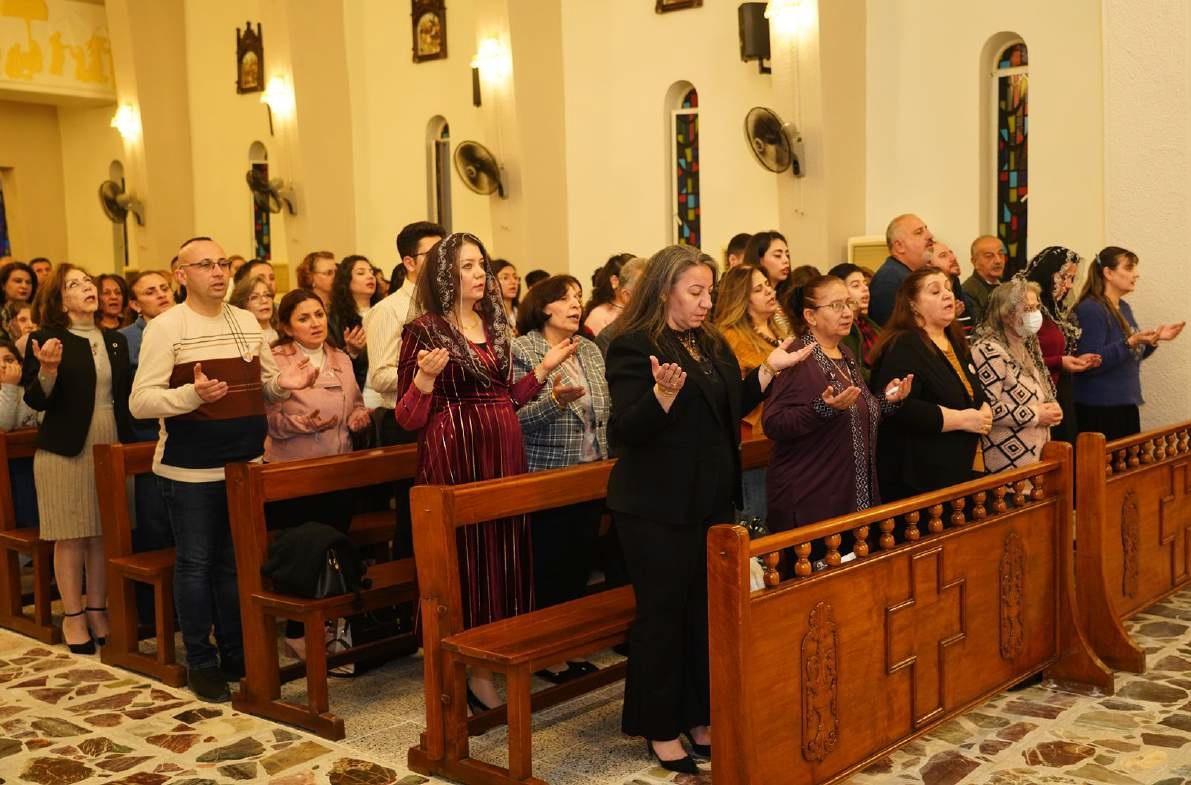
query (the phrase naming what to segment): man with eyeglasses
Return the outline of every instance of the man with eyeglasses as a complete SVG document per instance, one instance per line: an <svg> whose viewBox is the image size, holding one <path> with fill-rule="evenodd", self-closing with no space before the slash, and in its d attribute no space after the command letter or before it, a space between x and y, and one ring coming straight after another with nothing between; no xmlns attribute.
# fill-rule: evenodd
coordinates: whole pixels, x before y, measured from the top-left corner
<svg viewBox="0 0 1191 785"><path fill-rule="evenodd" d="M207 236L189 239L179 248L176 275L189 293L185 302L153 319L145 330L137 373L129 400L133 417L162 419L153 468L164 500L176 546L175 603L186 648L189 687L201 700L226 702L230 697L227 682L242 678L244 665L235 560L229 525L224 468L228 462L261 460L267 428L264 402L285 399L291 391L312 385L318 371L305 360L280 374L254 315L222 301L230 280L230 265L220 245ZM217 646L209 641L210 628L215 627Z"/></svg>

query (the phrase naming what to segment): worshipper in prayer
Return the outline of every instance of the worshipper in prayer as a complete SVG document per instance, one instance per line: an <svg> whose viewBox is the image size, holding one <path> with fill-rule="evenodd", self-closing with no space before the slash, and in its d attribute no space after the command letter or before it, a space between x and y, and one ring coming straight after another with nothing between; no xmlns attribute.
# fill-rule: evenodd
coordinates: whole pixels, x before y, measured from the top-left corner
<svg viewBox="0 0 1191 785"><path fill-rule="evenodd" d="M647 264L647 260L637 257L630 257L621 264L616 286L614 302L621 307L614 312L612 321L607 323L594 340L602 355L605 355L613 333L606 328L614 323L630 300L634 289Z"/></svg>
<svg viewBox="0 0 1191 785"><path fill-rule="evenodd" d="M889 320L875 348L870 389L887 391L893 380L914 374L914 388L899 408L882 420L878 436L877 463L883 500L890 501L964 482L985 471L978 437L989 433L993 416L982 387L971 366L968 345L955 321L955 298L946 273L926 265L908 275L900 285Z"/></svg>
<svg viewBox="0 0 1191 785"><path fill-rule="evenodd" d="M886 242L890 255L876 272L870 282L870 297L869 316L879 325L884 326L891 317L897 293L901 284L912 272L930 264L934 242L933 235L922 220L914 214L904 214L894 218L886 228Z"/></svg>
<svg viewBox="0 0 1191 785"><path fill-rule="evenodd" d="M28 406L23 399L24 390L21 385L22 367L21 354L13 342L6 339L0 339L0 430L5 432L37 427L39 415L37 411ZM18 521L25 522L18 517Z"/></svg>
<svg viewBox="0 0 1191 785"><path fill-rule="evenodd" d="M1042 448L1050 438L1050 429L1060 423L1063 415L1050 374L1041 355L1037 335L1042 323L1040 287L1020 277L1016 277L992 290L986 303L985 320L974 331L971 350L973 366L992 408L992 426L989 433L980 438L986 469L991 473L1040 461Z"/></svg>
<svg viewBox="0 0 1191 785"><path fill-rule="evenodd" d="M983 235L973 242L970 249L970 256L974 271L963 283L962 287L969 300L968 305L975 326L980 324L983 320L990 293L1001 281L1007 261L1007 255L1004 245L999 238L991 235Z"/></svg>
<svg viewBox="0 0 1191 785"><path fill-rule="evenodd" d="M791 336L780 327L775 317L780 308L774 291L765 272L751 265L741 264L729 270L719 281L714 323L734 355L742 373L746 375L761 365L772 351ZM762 467L745 471L742 477L742 513L749 517L766 518L766 469ZM742 417L741 439L763 438L762 418L763 403Z"/></svg>
<svg viewBox="0 0 1191 785"><path fill-rule="evenodd" d="M344 258L336 270L332 285L330 304L327 308L328 316L328 342L350 356L358 387L362 389L366 382L368 363L365 329L362 324L369 312L381 299L371 262L365 256L351 255Z"/></svg>
<svg viewBox="0 0 1191 785"><path fill-rule="evenodd" d="M608 453L606 430L610 403L602 354L591 340L578 335L583 306L580 281L568 275L556 275L530 288L519 307L518 336L513 340L514 380L518 382L543 362L550 348L574 339L579 349L552 373L535 398L518 409L529 472L559 468L607 459ZM602 499L534 513L532 522L535 606L542 608L584 596L604 505ZM577 661L539 671L537 675L553 683L561 683L596 669L589 662Z"/></svg>
<svg viewBox="0 0 1191 785"><path fill-rule="evenodd" d="M236 283L228 302L232 306L246 310L255 317L260 328L266 345L271 347L280 337L276 327L276 308L274 302L274 293L265 275L259 274L243 278Z"/></svg>
<svg viewBox="0 0 1191 785"><path fill-rule="evenodd" d="M514 265L506 259L497 259L492 262L493 271L501 290L501 296L510 329L516 330L518 308L521 289L521 280Z"/></svg>
<svg viewBox="0 0 1191 785"><path fill-rule="evenodd" d="M44 257L36 257L29 261L30 268L34 271L37 284L42 286L53 270L53 265L51 261Z"/></svg>
<svg viewBox="0 0 1191 785"><path fill-rule="evenodd" d="M790 276L789 291L803 286L810 281L822 276L821 271L816 267L812 265L801 265L792 270ZM793 322L794 317L790 316Z"/></svg>
<svg viewBox="0 0 1191 785"><path fill-rule="evenodd" d="M13 300L6 303L0 311L0 325L3 329L4 335L16 344L18 344L19 356L23 356L24 337L36 329L37 325L32 320L32 307L30 303L18 300Z"/></svg>
<svg viewBox="0 0 1191 785"><path fill-rule="evenodd" d="M104 329L119 330L131 323L129 312L130 291L127 283L123 277L115 274L101 274L96 280L97 287L99 292L99 307L95 316L97 324Z"/></svg>
<svg viewBox="0 0 1191 785"><path fill-rule="evenodd" d="M854 311L847 286L836 276L822 276L795 290L793 318L801 338L794 346L811 348L811 358L777 378L765 406L763 424L773 446L768 475L768 524L771 531L781 531L880 505L876 457L878 427L883 417L892 412L912 391L914 373L889 380L877 396L868 390L859 363L844 343L852 328Z"/></svg>
<svg viewBox="0 0 1191 785"><path fill-rule="evenodd" d="M933 246L931 261L931 265L947 273L949 277L951 287L956 300L957 320L967 335L978 322L972 315L973 305L969 297L963 289L960 277L961 269L956 255L950 247L936 239Z"/></svg>
<svg viewBox="0 0 1191 785"><path fill-rule="evenodd" d="M1078 344L1078 352L1099 354L1102 363L1077 375L1074 382L1074 394L1079 432L1101 432L1110 441L1139 433L1141 429L1139 407L1143 401L1140 380L1140 363L1154 352L1160 342L1174 340L1181 332L1186 322L1163 324L1151 329L1140 330L1129 305L1122 297L1134 291L1139 276L1137 255L1123 248L1112 246L1102 249L1094 259L1075 311L1081 331Z"/></svg>
<svg viewBox="0 0 1191 785"><path fill-rule="evenodd" d="M328 251L314 251L305 256L296 271L298 287L312 291L323 301L325 307L329 305L331 297L331 290L336 268L335 255Z"/></svg>
<svg viewBox="0 0 1191 785"><path fill-rule="evenodd" d="M592 296L585 307L581 326L591 337L595 338L622 313L627 302L627 293L621 291L622 285L621 272L624 264L634 258L632 254L622 253L610 257L602 267L592 275L593 288Z"/></svg>
<svg viewBox="0 0 1191 785"><path fill-rule="evenodd" d="M243 677L243 650L235 560L228 516L225 464L237 461L253 461L262 458L267 430L264 401L276 401L313 384L319 372L305 358L279 373L256 317L223 301L231 270L221 246L209 237L192 237L178 250L177 279L188 291L187 300L157 317L146 331L130 402L134 417L163 419L153 467L167 510L175 542L174 598L186 652L189 688L203 701L226 701L231 697L226 683ZM217 646L209 641L214 628Z"/></svg>
<svg viewBox="0 0 1191 785"><path fill-rule="evenodd" d="M132 441L132 423L128 406L131 379L127 343L119 332L98 327L94 320L100 301L95 283L85 270L66 263L58 266L34 303L34 319L41 327L31 335L21 377L25 403L44 414L38 432L34 471L38 499L41 539L54 542L54 573L64 612L62 636L72 652L88 654L105 644L108 631L106 612L106 568L94 468L92 445Z"/></svg>
<svg viewBox="0 0 1191 785"><path fill-rule="evenodd" d="M245 279L260 276L265 278L272 296L276 294L275 272L271 264L267 261L259 259L251 259L241 266L232 278L232 286L237 285Z"/></svg>
<svg viewBox="0 0 1191 785"><path fill-rule="evenodd" d="M738 233L731 238L725 251L725 260L724 269L725 273L743 262L746 249L751 236L749 233Z"/></svg>
<svg viewBox="0 0 1191 785"><path fill-rule="evenodd" d="M135 376L145 328L150 321L175 304L173 291L170 286L170 275L164 271L152 270L130 274L128 282L130 293L130 309L138 315L137 319L129 325L120 329L128 344L131 369L131 374ZM156 438L156 428L144 439Z"/></svg>
<svg viewBox="0 0 1191 785"><path fill-rule="evenodd" d="M714 259L689 246L677 245L660 250L650 260L623 315L615 322L606 362L612 406L608 437L617 460L608 484L607 505L612 510L636 598L636 616L629 635L630 650L621 729L629 735L645 737L647 750L667 770L696 774L698 768L678 737L685 734L696 755L710 756L706 535L710 525L730 521L741 502L740 418L758 405L775 375L805 359L812 349L788 352L789 341L773 348L758 367L743 377L734 354L707 319L716 270Z"/></svg>
<svg viewBox="0 0 1191 785"><path fill-rule="evenodd" d="M5 304L11 301L17 301L31 303L36 294L39 283L36 274L28 264L18 261L9 261L0 268L0 304Z"/></svg>
<svg viewBox="0 0 1191 785"><path fill-rule="evenodd" d="M396 422L404 429L418 432L417 483L456 484L509 476L527 471L521 427L515 411L535 398L551 373L578 350L579 343L567 340L549 349L533 370L514 384L511 335L501 291L487 253L478 237L455 232L430 249L417 283L417 305L423 314L406 325L401 344L397 386L402 393L395 410ZM468 527L459 549L464 623L467 628L532 610L532 558L529 525L524 515ZM469 680L469 704L484 710L501 703L490 672L473 668Z"/></svg>
<svg viewBox="0 0 1191 785"><path fill-rule="evenodd" d="M1051 428L1051 438L1073 444L1078 433L1074 403L1073 376L1100 365L1101 357L1093 353L1075 354L1081 332L1067 302L1069 293L1073 290L1081 257L1075 252L1062 246L1050 246L1039 252L1028 264L1023 273L1026 279L1040 286L1040 303L1043 320L1037 335L1042 356L1050 374L1063 415L1061 422Z"/></svg>
<svg viewBox="0 0 1191 785"><path fill-rule="evenodd" d="M881 331L881 327L868 316L870 297L868 281L871 276L866 269L850 263L841 263L832 268L828 274L842 280L848 289L849 299L854 305L852 326L849 334L842 342L849 350L852 357L859 366L867 385L871 375L869 356Z"/></svg>
<svg viewBox="0 0 1191 785"><path fill-rule="evenodd" d="M789 335L793 333L792 323L781 305L794 287L790 281L791 271L791 261L789 249L785 237L775 230L758 232L752 236L747 244L742 262L764 271L777 296L779 308L774 317L780 328Z"/></svg>

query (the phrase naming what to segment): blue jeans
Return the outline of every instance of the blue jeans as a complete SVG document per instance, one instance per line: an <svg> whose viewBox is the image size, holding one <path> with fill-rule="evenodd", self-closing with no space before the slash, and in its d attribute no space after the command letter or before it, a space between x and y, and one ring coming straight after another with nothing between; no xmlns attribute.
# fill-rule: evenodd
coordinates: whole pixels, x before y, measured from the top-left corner
<svg viewBox="0 0 1191 785"><path fill-rule="evenodd" d="M217 649L210 643L209 632L214 626L219 656L225 663L243 661L243 646L235 558L229 522L225 481L195 483L174 481L158 476L158 481L173 533L176 550L174 584L175 604L186 649L187 665L191 670L218 666Z"/></svg>
<svg viewBox="0 0 1191 785"><path fill-rule="evenodd" d="M743 514L748 517L758 517L764 522L767 518L767 493L766 488L767 468L758 468L744 471L742 475L742 490Z"/></svg>

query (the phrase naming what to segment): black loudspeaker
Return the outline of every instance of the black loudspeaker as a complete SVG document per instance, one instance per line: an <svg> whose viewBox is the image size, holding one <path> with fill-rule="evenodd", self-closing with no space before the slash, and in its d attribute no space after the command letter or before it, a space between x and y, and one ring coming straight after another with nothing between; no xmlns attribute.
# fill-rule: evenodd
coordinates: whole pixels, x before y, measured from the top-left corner
<svg viewBox="0 0 1191 785"><path fill-rule="evenodd" d="M745 2L740 4L738 11L739 35L741 60L746 61L758 60L763 64L770 59L771 53L770 47L769 24L765 14L767 4L763 2Z"/></svg>

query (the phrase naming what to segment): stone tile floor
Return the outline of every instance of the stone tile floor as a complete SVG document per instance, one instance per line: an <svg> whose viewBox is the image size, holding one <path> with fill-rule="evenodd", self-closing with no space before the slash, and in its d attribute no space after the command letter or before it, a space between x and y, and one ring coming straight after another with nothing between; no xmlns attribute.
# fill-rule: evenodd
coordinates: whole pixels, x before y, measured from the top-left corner
<svg viewBox="0 0 1191 785"><path fill-rule="evenodd" d="M134 674L100 665L96 657L79 657L0 630L0 783L159 785L229 785L252 782L285 785L416 785L429 781L408 771L404 756L422 728L421 662L414 657L352 679L332 682L332 706L347 719L348 739L334 743L233 711L228 704L214 706L193 701L184 690L164 688ZM868 767L850 780L850 785L1008 785L1082 783L1113 785L1191 785L1191 589L1137 616L1128 626L1150 655L1147 675L1118 674L1117 694L1110 698L1074 694L1042 686L1000 696ZM684 785L710 785L710 772L698 777L672 776L650 764L639 741L619 734L621 685L615 685L544 713L535 721L535 774L554 785L652 785L669 780ZM503 763L505 731L498 729L472 741L475 757ZM287 686L286 694L301 697L299 683Z"/></svg>

